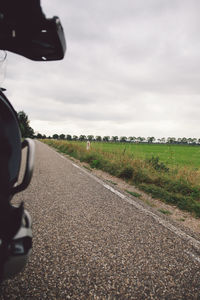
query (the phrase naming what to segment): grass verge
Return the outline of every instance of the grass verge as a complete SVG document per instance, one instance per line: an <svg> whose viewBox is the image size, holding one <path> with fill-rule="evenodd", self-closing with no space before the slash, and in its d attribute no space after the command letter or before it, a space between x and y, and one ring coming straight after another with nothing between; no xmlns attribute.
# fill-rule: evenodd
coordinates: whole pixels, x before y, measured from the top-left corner
<svg viewBox="0 0 200 300"><path fill-rule="evenodd" d="M195 217L200 218L200 185L194 181L195 177L199 176L198 170L194 171L184 168L172 168L159 161L159 157L153 157L150 159L134 159L134 157L126 156L126 153L120 154L116 152L108 152L96 149L86 150L85 143L63 141L59 140L41 140L45 143L55 148L59 151L67 154L81 161L86 162L93 168L100 169L117 177L121 178L138 187L155 198L162 200L163 202L175 205L182 210L191 212Z"/></svg>

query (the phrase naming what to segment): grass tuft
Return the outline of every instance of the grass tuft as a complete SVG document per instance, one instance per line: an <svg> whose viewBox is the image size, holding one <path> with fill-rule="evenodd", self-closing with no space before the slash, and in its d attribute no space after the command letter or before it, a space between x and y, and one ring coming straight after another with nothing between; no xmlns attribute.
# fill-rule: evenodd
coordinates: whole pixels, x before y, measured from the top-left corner
<svg viewBox="0 0 200 300"><path fill-rule="evenodd" d="M159 209L158 210L158 211L166 215L172 215L172 212L168 211L170 210L161 209L163 208Z"/></svg>
<svg viewBox="0 0 200 300"><path fill-rule="evenodd" d="M141 196L141 194L127 190L125 190L126 192L135 197L140 198Z"/></svg>
<svg viewBox="0 0 200 300"><path fill-rule="evenodd" d="M106 181L114 185L117 185L117 183L116 183L111 180L108 180Z"/></svg>
<svg viewBox="0 0 200 300"><path fill-rule="evenodd" d="M121 170L120 174L119 172L119 177L125 179L131 179L133 176L134 171L132 167L126 166Z"/></svg>

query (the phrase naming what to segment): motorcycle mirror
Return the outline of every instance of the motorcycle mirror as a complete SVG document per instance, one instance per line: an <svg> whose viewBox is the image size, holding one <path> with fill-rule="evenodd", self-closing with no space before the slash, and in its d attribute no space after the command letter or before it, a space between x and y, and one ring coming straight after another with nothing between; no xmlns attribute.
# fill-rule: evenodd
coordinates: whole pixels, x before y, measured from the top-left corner
<svg viewBox="0 0 200 300"><path fill-rule="evenodd" d="M32 60L37 61L48 61L59 60L63 59L66 51L66 45L64 33L59 17L54 17L46 20L41 28L31 32L24 31L23 33L16 30L8 31L1 40L2 49L7 50L26 57Z"/></svg>
<svg viewBox="0 0 200 300"><path fill-rule="evenodd" d="M21 184L18 185L13 187L11 191L12 196L13 195L27 188L31 180L33 171L34 163L35 149L35 145L32 139L26 138L22 143L22 149L26 147L27 147L27 151L26 164L24 176L22 181Z"/></svg>

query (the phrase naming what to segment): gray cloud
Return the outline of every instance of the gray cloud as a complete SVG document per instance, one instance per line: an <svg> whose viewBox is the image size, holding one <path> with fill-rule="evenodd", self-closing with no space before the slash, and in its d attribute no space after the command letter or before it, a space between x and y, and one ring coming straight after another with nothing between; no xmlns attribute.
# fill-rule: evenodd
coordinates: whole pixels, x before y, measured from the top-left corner
<svg viewBox="0 0 200 300"><path fill-rule="evenodd" d="M189 1L185 0L164 1L152 0L121 0L99 1L87 0L63 1L43 0L42 5L46 16L59 15L62 21L66 35L68 49L64 61L37 63L10 53L8 58L6 86L11 100L17 110L23 110L27 112L35 129L44 133L65 132L76 134L83 133L87 134L116 135L154 135L158 137L167 136L191 136L198 135L199 122L198 117L199 113L200 77L199 71L200 67L199 53L200 47L199 29L200 21L198 14L200 6L200 2L196 0Z"/></svg>

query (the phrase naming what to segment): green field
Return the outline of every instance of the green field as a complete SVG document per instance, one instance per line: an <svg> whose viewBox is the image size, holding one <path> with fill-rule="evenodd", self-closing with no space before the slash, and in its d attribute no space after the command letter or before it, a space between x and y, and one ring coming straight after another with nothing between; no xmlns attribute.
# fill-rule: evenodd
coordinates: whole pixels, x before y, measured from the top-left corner
<svg viewBox="0 0 200 300"><path fill-rule="evenodd" d="M185 166L193 168L200 168L200 146L181 145L159 144L140 144L118 143L111 143L93 142L91 144L91 148L97 150L114 153L121 156L126 155L132 157L132 158L147 159L151 158L152 156L157 157L163 162L168 165L173 166L180 166L184 167ZM86 142L75 142L82 144L85 148Z"/></svg>
<svg viewBox="0 0 200 300"><path fill-rule="evenodd" d="M136 186L147 193L151 194L152 197L159 199L165 202L176 206L183 210L189 211L197 217L200 217L200 146L180 145L156 144L141 144L119 143L91 142L90 150L86 150L86 142L59 140L43 140L44 142L60 151L89 164L91 168L100 169L115 176L123 179Z"/></svg>

